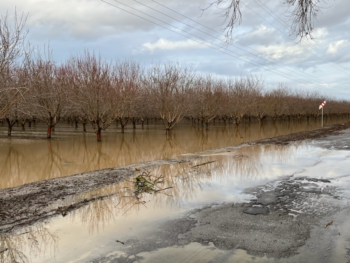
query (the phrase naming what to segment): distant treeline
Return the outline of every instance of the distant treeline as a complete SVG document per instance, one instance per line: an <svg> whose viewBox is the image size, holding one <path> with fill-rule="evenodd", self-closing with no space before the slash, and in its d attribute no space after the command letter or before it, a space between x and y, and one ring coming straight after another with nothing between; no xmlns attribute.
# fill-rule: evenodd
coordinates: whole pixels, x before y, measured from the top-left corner
<svg viewBox="0 0 350 263"><path fill-rule="evenodd" d="M167 133L184 118L200 122L207 126L215 117L226 123L230 121L239 125L243 119L255 119L260 122L269 115L273 120L291 118L317 118L320 114L318 107L325 97L316 93L293 91L282 84L272 89L267 89L261 79L255 76L236 78L219 79L209 75L198 74L193 70L176 63L155 64L145 67L134 61L119 61L109 62L86 50L82 55L73 56L59 64L53 61L49 51L42 53L26 46L24 26L26 17L15 17L16 22L12 28L5 17L0 18L0 118L7 122L8 128L8 135L11 136L12 127L19 122L23 128L26 122L30 123L34 120L40 120L47 123L47 138L51 138L51 132L55 125L63 118L80 121L85 129L87 122L91 124L97 136L97 140L101 140L101 131L107 129L115 120L119 123L123 132L126 124L131 121L134 126L139 119L143 123L151 118L161 118ZM326 115L350 115L350 101L327 98Z"/></svg>
<svg viewBox="0 0 350 263"><path fill-rule="evenodd" d="M6 83L1 82L1 117L7 122L10 136L13 125L18 122L24 127L25 123L38 119L46 122L48 127L47 138L51 138L51 130L62 118L66 118L83 123L84 131L86 123L91 123L99 141L101 138L101 131L107 129L112 123L117 121L120 125L123 133L125 125L130 122L136 123L139 119L142 123L152 118L160 118L167 132L185 117L192 120L200 122L207 126L215 118L226 123L232 121L238 126L244 118L251 120L253 118L260 122L268 116L274 121L278 119L303 118L316 118L320 115L319 104L325 99L322 95L315 93L292 91L282 84L272 89L266 89L262 80L254 76L237 78L219 79L212 76L199 74L190 69L175 63L157 64L147 67L143 67L135 61L122 61L110 62L104 61L94 54L86 51L83 55L72 57L62 64L58 64L50 59L45 59L40 56L28 59L22 64L9 67L6 73ZM344 100L328 99L325 109L325 115L350 115L350 102Z"/></svg>

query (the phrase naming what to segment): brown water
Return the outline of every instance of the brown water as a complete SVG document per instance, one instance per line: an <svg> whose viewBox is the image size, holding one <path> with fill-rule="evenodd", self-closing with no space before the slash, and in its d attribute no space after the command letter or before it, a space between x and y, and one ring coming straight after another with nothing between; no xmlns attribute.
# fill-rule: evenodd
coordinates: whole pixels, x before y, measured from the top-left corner
<svg viewBox="0 0 350 263"><path fill-rule="evenodd" d="M124 135L114 125L102 134L102 143L97 143L95 136L90 129L87 134L81 133L81 127L77 129L65 123L59 123L51 141L45 139L45 124L39 124L22 132L20 127L14 127L12 138L7 138L7 126L0 127L0 189L13 187L32 182L71 175L84 172L153 160L176 157L182 154L235 145L246 142L318 128L320 123L312 121L310 123L304 122L288 122L266 123L260 127L257 123L243 124L238 128L234 125L225 126L221 123L210 127L209 131L204 130L200 127L189 124L180 124L166 137L162 126L152 124L142 129L139 125L135 131L129 127ZM325 125L343 122L343 119L326 120Z"/></svg>
<svg viewBox="0 0 350 263"><path fill-rule="evenodd" d="M138 200L128 190L135 191L133 182L128 180L106 187L68 198L59 202L54 206L66 206L72 203L88 198L110 195L110 197L92 202L81 208L71 212L65 217L58 216L49 223L42 223L20 230L14 235L0 235L0 247L11 248L10 250L0 254L0 263L6 263L15 261L22 262L87 262L101 252L106 254L110 253L110 241L114 245L116 239L125 241L132 236L141 234L155 227L161 221L176 217L199 206L214 202L241 202L251 197L240 193L244 188L264 183L285 173L293 173L300 169L292 164L312 165L316 160L304 160L300 154L306 148L302 146L285 146L266 145L247 147L230 152L224 152L220 154L211 154L202 159L187 163L162 166L150 171L156 176L165 175L163 187L174 187L157 194L142 194ZM203 249L200 244L189 245L188 249ZM115 255L123 255L123 251L112 249ZM148 262L152 262L154 256L161 258L157 255L151 254ZM209 161L216 161L206 165L199 165ZM116 248L120 248L117 243ZM147 258L147 254L142 256ZM294 158L290 159L291 154Z"/></svg>
<svg viewBox="0 0 350 263"><path fill-rule="evenodd" d="M334 151L313 147L304 143L284 146L280 145L259 145L240 148L233 151L208 154L202 159L187 163L162 166L151 171L154 176L164 175L164 183L161 188L174 187L165 191L154 194L143 193L137 200L131 193L135 191L134 179L127 180L110 186L71 197L59 202L56 206L66 206L77 201L93 197L106 196L110 197L91 202L79 209L71 212L65 217L59 216L45 223L41 223L23 229L12 235L0 235L0 247L12 248L0 255L0 263L14 262L13 258L19 262L74 262L78 263L89 262L101 256L116 258L114 262L124 262L117 259L126 255L125 250L127 246L116 242L116 240L124 241L141 238L151 234L153 229L157 229L162 222L182 216L195 208L199 208L213 203L234 202L242 202L248 200L251 196L241 193L246 188L264 184L287 175L306 176L321 178L340 178L331 183L346 189L350 189L350 183L349 176L344 177L348 172L350 161L349 151ZM254 257L241 250L222 251L210 243L207 247L197 243L191 243L185 246L174 246L137 254L142 260L136 262L189 262L221 262L214 259L222 257L226 258L226 262L275 262L271 259ZM342 246L338 256L342 258L347 252ZM200 165L210 161L212 162L204 165Z"/></svg>

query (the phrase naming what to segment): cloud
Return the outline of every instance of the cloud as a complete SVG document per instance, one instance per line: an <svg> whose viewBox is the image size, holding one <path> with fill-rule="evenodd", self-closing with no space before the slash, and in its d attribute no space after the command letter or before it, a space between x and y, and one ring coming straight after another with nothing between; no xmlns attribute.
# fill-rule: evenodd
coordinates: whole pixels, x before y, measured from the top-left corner
<svg viewBox="0 0 350 263"><path fill-rule="evenodd" d="M144 48L152 52L157 49L164 50L168 50L187 49L200 49L205 48L207 47L193 40L181 41L170 41L160 38L157 42L153 43L148 42L144 44L143 45Z"/></svg>
<svg viewBox="0 0 350 263"><path fill-rule="evenodd" d="M258 27L252 30L251 31L240 36L238 36L239 38L239 43L245 45L268 45L272 43L276 40L277 36L274 28L269 28L264 25L259 25Z"/></svg>
<svg viewBox="0 0 350 263"><path fill-rule="evenodd" d="M269 58L275 60L282 60L286 61L291 60L294 62L300 61L308 58L307 57L306 50L300 45L291 45L284 43L278 45L260 46L257 49L264 57Z"/></svg>
<svg viewBox="0 0 350 263"><path fill-rule="evenodd" d="M348 40L341 40L334 42L330 43L328 48L327 50L327 54L334 55L336 55L340 49L341 49L349 45L350 44Z"/></svg>

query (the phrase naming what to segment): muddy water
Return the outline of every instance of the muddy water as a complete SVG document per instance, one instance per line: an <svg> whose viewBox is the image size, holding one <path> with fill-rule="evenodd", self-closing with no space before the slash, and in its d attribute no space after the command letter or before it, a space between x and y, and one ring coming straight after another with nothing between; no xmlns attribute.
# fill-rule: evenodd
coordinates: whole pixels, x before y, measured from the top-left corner
<svg viewBox="0 0 350 263"><path fill-rule="evenodd" d="M14 127L12 138L7 138L7 126L0 127L0 189L18 186L23 184L95 170L126 165L139 162L175 157L181 154L234 145L242 143L296 132L318 128L319 122L310 121L310 123L304 122L289 122L265 123L261 127L256 123L242 125L238 128L234 125L217 124L210 127L209 131L204 130L200 127L189 124L180 124L166 137L162 125L151 124L143 129L139 126L134 131L130 126L123 135L115 125L103 133L102 143L97 143L95 136L90 129L86 134L82 133L82 126L77 129L65 123L59 123L54 132L52 140L45 140L45 124L39 124L22 132L20 127ZM330 119L324 123L328 125L345 121L340 119Z"/></svg>
<svg viewBox="0 0 350 263"><path fill-rule="evenodd" d="M73 202L87 198L109 195L106 199L98 200L70 213L65 217L60 216L44 223L20 230L15 236L1 236L0 246L13 248L3 253L0 262L12 262L10 257L14 259L23 258L23 262L101 262L122 262L127 257L131 260L137 258L137 262L211 262L271 262L266 258L253 257L242 250L223 251L216 248L210 242L206 247L196 242L182 246L174 245L155 250L150 249L131 255L127 254L128 241L153 234L162 222L180 217L195 208L200 208L209 204L227 202L242 202L252 197L241 192L248 187L256 186L289 175L334 179L336 185L344 189L343 194L347 195L350 185L348 170L350 163L350 153L346 151L332 151L300 144L292 146L280 146L270 145L246 147L235 151L209 155L194 162L160 167L150 172L155 176L163 176L164 182L159 185L159 189L173 187L155 194L141 193L135 198L135 187L133 179L121 183L66 199L56 204L57 206L66 206ZM225 258L225 261L217 261L218 258ZM344 247L339 253L346 253ZM116 241L126 242L125 245Z"/></svg>

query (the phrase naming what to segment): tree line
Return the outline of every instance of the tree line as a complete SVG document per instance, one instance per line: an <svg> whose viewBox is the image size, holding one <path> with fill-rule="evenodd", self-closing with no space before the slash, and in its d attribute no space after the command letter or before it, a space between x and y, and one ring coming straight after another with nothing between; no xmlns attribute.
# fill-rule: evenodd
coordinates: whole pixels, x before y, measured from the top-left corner
<svg viewBox="0 0 350 263"><path fill-rule="evenodd" d="M171 130L184 118L201 123L207 127L215 119L219 119L225 123L232 122L238 125L245 119L256 119L259 123L268 116L273 120L297 118L316 118L321 114L317 106L325 99L322 95L312 92L303 92L289 89L286 85L280 84L275 88L267 89L262 79L255 76L232 78L217 78L209 74L199 74L192 69L177 63L161 63L145 66L130 60L107 61L91 51L86 51L79 55L72 56L61 63L56 63L49 52L36 52L25 46L25 17L17 18L14 28L7 23L6 17L0 20L1 51L0 72L0 119L6 121L8 128L8 135L11 136L12 127L18 122L23 128L26 123L30 124L37 119L47 123L47 138L51 138L51 131L59 121L65 118L82 123L85 132L87 123L91 124L99 142L101 138L101 132L117 121L120 125L123 133L126 125L132 121L134 129L138 120L143 124L152 118L160 118L167 133ZM328 105L325 109L325 115L350 115L350 102L344 100L328 99Z"/></svg>

